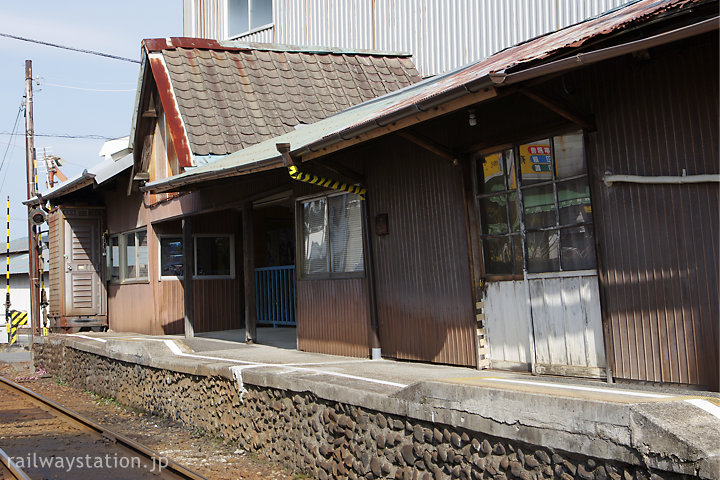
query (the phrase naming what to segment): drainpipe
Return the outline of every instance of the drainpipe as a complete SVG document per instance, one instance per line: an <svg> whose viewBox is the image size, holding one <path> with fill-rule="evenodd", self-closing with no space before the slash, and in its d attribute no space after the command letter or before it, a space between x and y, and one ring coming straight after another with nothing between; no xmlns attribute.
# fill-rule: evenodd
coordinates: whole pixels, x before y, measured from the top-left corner
<svg viewBox="0 0 720 480"><path fill-rule="evenodd" d="M370 332L371 360L382 360L381 346L379 336L379 327L377 315L376 289L374 271L374 258L372 248L371 234L369 226L369 220L370 216L369 209L369 203L366 192L365 197L362 201L363 213L362 217L363 221L363 236L365 255L365 266L368 283L370 306L370 311L371 327Z"/></svg>

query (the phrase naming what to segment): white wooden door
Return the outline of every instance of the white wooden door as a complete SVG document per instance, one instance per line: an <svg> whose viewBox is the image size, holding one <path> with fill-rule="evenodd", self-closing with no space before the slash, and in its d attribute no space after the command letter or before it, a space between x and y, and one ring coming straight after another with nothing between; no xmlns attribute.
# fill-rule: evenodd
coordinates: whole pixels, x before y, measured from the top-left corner
<svg viewBox="0 0 720 480"><path fill-rule="evenodd" d="M526 285L524 281L506 281L489 283L484 298L486 324L491 363L493 368L526 370L533 366L536 373L598 377L604 376L606 363L603 339L598 280L596 271L529 275Z"/></svg>

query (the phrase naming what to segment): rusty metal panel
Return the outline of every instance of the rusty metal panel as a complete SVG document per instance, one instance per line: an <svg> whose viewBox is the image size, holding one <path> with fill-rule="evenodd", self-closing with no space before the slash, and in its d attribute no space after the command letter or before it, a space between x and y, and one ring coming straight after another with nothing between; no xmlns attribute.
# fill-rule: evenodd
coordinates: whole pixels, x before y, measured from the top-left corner
<svg viewBox="0 0 720 480"><path fill-rule="evenodd" d="M405 140L381 143L382 153L366 152L368 157L383 158L382 162L372 163L372 168L366 167L370 203L372 238L375 261L376 293L382 355L402 359L470 366L476 366L474 305L471 290L469 258L465 226L465 211L460 168ZM388 234L378 236L374 231L374 215L388 214Z"/></svg>
<svg viewBox="0 0 720 480"><path fill-rule="evenodd" d="M301 280L297 282L297 334L299 350L364 358L368 357L370 348L369 339L370 316L367 283L365 278L317 280Z"/></svg>
<svg viewBox="0 0 720 480"><path fill-rule="evenodd" d="M605 172L652 176L718 173L718 43L716 33L671 48L650 50L648 59L625 58L589 72L579 83L589 87L584 92L597 118L597 132L589 135L589 164L594 175L593 196L600 254L604 321L609 329L613 372L619 378L700 385L718 390L718 319L720 315L718 300L719 193L717 183L679 185L605 184L600 181Z"/></svg>

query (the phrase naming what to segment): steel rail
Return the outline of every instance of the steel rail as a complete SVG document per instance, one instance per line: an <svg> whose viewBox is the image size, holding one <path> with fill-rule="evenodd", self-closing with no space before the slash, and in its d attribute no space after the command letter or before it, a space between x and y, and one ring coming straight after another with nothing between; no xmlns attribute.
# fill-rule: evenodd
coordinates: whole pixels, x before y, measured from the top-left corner
<svg viewBox="0 0 720 480"><path fill-rule="evenodd" d="M12 476L15 480L31 480L29 476L13 462L6 452L0 449L0 466L4 467ZM2 468L0 468L0 473L2 473ZM1 474L0 478L2 478Z"/></svg>
<svg viewBox="0 0 720 480"><path fill-rule="evenodd" d="M45 397L4 377L0 376L0 386L5 386L30 398L36 402L50 408L54 412L58 413L67 419L81 427L132 451L151 461L156 461L161 458L166 459L163 455L125 436L112 431L77 413L72 411ZM191 480L208 480L208 479L171 460L167 459L167 464L162 471L171 473L182 479ZM17 477L22 480L28 477Z"/></svg>

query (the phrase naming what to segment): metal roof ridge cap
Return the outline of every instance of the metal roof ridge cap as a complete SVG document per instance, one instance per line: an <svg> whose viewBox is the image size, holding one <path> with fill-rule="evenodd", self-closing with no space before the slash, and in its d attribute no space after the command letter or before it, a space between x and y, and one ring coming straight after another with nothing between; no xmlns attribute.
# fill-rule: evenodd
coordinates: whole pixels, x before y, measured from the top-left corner
<svg viewBox="0 0 720 480"><path fill-rule="evenodd" d="M190 160L192 164L196 165L195 155L189 137L188 130L186 126L186 122L180 107L173 83L173 79L162 52L156 52L159 58L167 76L170 88L170 94L179 118L182 129L185 142L188 148L187 149L190 155ZM168 110L163 107L165 112ZM157 80L155 80L156 84Z"/></svg>
<svg viewBox="0 0 720 480"><path fill-rule="evenodd" d="M335 47L319 45L301 45L278 43L254 42L250 42L238 40L223 40L217 43L222 47L218 50L248 50L271 51L291 53L324 54L347 55L363 55L385 57L389 56L394 57L401 57L405 58L414 56L411 52L367 49L346 49L339 47ZM188 48L181 46L175 46L178 48Z"/></svg>

